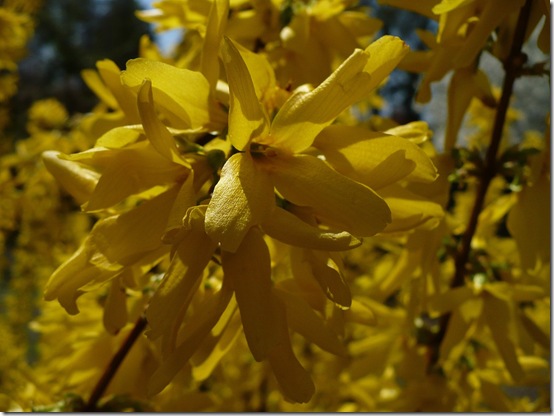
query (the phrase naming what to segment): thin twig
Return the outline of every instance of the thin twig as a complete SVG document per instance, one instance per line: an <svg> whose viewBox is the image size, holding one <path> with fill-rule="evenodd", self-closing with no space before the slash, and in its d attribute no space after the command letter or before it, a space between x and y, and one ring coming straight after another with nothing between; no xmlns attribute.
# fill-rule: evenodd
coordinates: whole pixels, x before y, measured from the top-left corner
<svg viewBox="0 0 554 416"><path fill-rule="evenodd" d="M450 288L462 287L464 283L467 270L466 266L470 257L471 243L477 228L479 216L482 210L487 192L490 184L497 172L497 154L501 142L508 109L515 81L521 73L525 58L521 51L524 40L532 4L532 0L527 0L522 8L517 22L512 45L509 55L504 63L505 76L502 88L502 94L497 109L492 132L490 145L487 150L476 196L470 218L459 249L455 258L455 272ZM441 329L438 335L437 349L432 360L433 366L438 358L438 350L443 339L450 319L450 314L444 314L440 323Z"/></svg>
<svg viewBox="0 0 554 416"><path fill-rule="evenodd" d="M140 335L146 327L147 321L144 316L140 316L137 320L133 328L123 343L106 368L105 371L93 390L90 397L83 410L85 412L89 412L96 411L97 402L101 399L106 390L118 369L132 347Z"/></svg>

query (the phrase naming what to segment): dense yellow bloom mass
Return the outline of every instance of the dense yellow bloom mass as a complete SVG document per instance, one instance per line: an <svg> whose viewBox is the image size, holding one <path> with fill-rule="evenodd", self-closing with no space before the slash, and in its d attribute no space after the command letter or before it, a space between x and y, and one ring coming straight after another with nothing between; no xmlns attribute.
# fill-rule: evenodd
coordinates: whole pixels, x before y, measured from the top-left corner
<svg viewBox="0 0 554 416"><path fill-rule="evenodd" d="M355 1L160 0L137 16L158 25L158 30L187 29L181 46L164 57L148 39L141 39L141 56L129 60L123 70L106 58L81 75L100 101L90 114L73 120L56 100L41 100L30 108L27 127L30 136L0 160L0 242L14 258L1 264L11 277L7 319L0 323L7 345L2 371L18 360L17 344L35 306L42 312L29 326L41 336L39 360L32 366L22 361L1 382L0 407L11 410L298 411L533 411L549 409L549 243L550 138L533 131L513 146L496 132L509 136L514 113L500 107L506 101L479 67L477 58L486 46L499 59L506 59L524 1L382 1L438 20L438 32L421 34L429 50L411 52L403 40L393 36L372 37L382 25ZM448 121L441 154L435 149L427 123L418 120L404 125L376 116L361 121L351 109L372 109L381 86L397 66L423 73L418 99L431 100L430 85L453 70L447 103ZM11 40L0 31L0 54L10 52L13 42L26 43L24 33ZM457 138L465 122L475 127L464 149ZM47 303L18 295L40 286ZM533 1L528 30L545 11ZM1 16L14 27L17 18L12 11ZM483 156L494 145L500 155ZM113 359L125 355L120 367Z"/></svg>

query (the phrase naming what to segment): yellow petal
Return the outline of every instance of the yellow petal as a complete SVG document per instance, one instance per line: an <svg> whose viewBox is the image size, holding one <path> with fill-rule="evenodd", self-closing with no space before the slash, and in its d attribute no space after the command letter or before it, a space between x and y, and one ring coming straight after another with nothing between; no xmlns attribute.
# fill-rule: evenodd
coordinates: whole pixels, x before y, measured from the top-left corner
<svg viewBox="0 0 554 416"><path fill-rule="evenodd" d="M239 308L246 338L250 350L256 361L261 361L267 358L268 351L280 342L274 327L279 324L278 320L282 318L280 312L281 305L276 302L272 287L270 257L267 246L264 241L262 233L256 228L251 228L245 237L236 253L222 252L222 259L224 276L231 281Z"/></svg>
<svg viewBox="0 0 554 416"><path fill-rule="evenodd" d="M122 148L137 142L143 133L142 127L140 126L124 126L111 129L104 134L96 141L95 146L96 147L112 149L117 149Z"/></svg>
<svg viewBox="0 0 554 416"><path fill-rule="evenodd" d="M239 313L234 313L230 322L225 327L223 332L217 335L211 334L214 339L215 344L207 357L204 357L200 363L194 362L196 357L192 356L193 366L193 375L195 380L202 381L207 379L213 372L216 367L232 348L242 332L242 326ZM236 309L236 304L233 310L234 312ZM223 317L218 324L219 325Z"/></svg>
<svg viewBox="0 0 554 416"><path fill-rule="evenodd" d="M390 36L385 36L368 47L365 51L357 50L336 70L327 79L311 92L307 93L298 93L290 97L280 110L273 121L270 131L271 139L277 146L288 149L292 152L301 152L310 146L319 132L334 121L341 113L355 103L368 96L394 68L407 52L407 47L400 39Z"/></svg>
<svg viewBox="0 0 554 416"><path fill-rule="evenodd" d="M323 252L310 251L306 250L305 255L310 264L314 277L317 281L325 294L329 299L342 309L347 309L351 306L352 300L350 289L341 272L331 259Z"/></svg>
<svg viewBox="0 0 554 416"><path fill-rule="evenodd" d="M157 116L155 112L151 81L148 79L143 82L139 90L137 103L140 115L147 138L160 155L173 162L185 166L190 166L180 154L173 137Z"/></svg>
<svg viewBox="0 0 554 416"><path fill-rule="evenodd" d="M385 133L395 136L401 137L409 140L415 144L420 144L425 142L431 137L432 133L427 123L423 121L416 121L405 124L397 126L386 130Z"/></svg>
<svg viewBox="0 0 554 416"><path fill-rule="evenodd" d="M155 339L162 336L167 340L166 351L171 350L176 339L178 328L201 281L201 277L216 248L215 243L204 233L203 224L197 224L194 228L186 231L184 237L175 249L174 255L160 285L149 302L149 306L146 314L151 330L147 333L150 338Z"/></svg>
<svg viewBox="0 0 554 416"><path fill-rule="evenodd" d="M493 412L509 413L509 412L513 411L512 404L506 395L506 391L503 389L496 382L494 383L482 378L481 380L480 378L481 396L488 409Z"/></svg>
<svg viewBox="0 0 554 416"><path fill-rule="evenodd" d="M220 46L223 36L228 18L229 10L229 0L212 0L206 26L206 33L204 38L204 42L202 50L201 63L201 71L204 75L214 91L219 77L219 58L218 60Z"/></svg>
<svg viewBox="0 0 554 416"><path fill-rule="evenodd" d="M262 223L263 230L271 237L291 245L319 250L336 251L341 251L350 249L359 246L362 242L346 232L335 233L327 231L314 227L303 221L295 215L281 208L275 207L270 217Z"/></svg>
<svg viewBox="0 0 554 416"><path fill-rule="evenodd" d="M163 238L164 243L171 243L173 238L175 238L181 228L183 228L183 220L188 209L196 204L196 194L193 187L194 181L194 171L191 171L189 175L181 187L174 202L170 212Z"/></svg>
<svg viewBox="0 0 554 416"><path fill-rule="evenodd" d="M512 332L510 325L513 320L511 306L505 301L490 295L486 295L484 300L483 315L488 326L491 332L492 338L496 346L498 351L504 362L509 373L514 381L519 381L523 378L524 374L523 370L518 360Z"/></svg>
<svg viewBox="0 0 554 416"><path fill-rule="evenodd" d="M519 316L523 327L529 335L537 344L541 346L546 350L550 350L551 347L549 335L544 332L537 324L534 320L527 315L524 311L520 311Z"/></svg>
<svg viewBox="0 0 554 416"><path fill-rule="evenodd" d="M48 171L55 177L58 182L70 195L72 195L80 206L89 200L96 186L100 176L97 172L93 171L78 163L72 161L64 160L59 158L60 152L54 151L47 151L42 154L42 159Z"/></svg>
<svg viewBox="0 0 554 416"><path fill-rule="evenodd" d="M261 135L267 130L268 122L256 94L252 79L247 67L239 51L231 39L225 38L222 49L223 62L226 70L230 93L229 126L229 137L233 146L239 150L244 150L248 143L254 138Z"/></svg>
<svg viewBox="0 0 554 416"><path fill-rule="evenodd" d="M210 94L210 86L207 80L201 73L181 68L179 68L160 62L140 58L127 61L127 70L122 72L121 77L124 84L138 91L146 78L151 80L157 104L163 108L164 112L171 120L173 128L197 128L207 126L210 121L210 107L218 110L218 106L212 105Z"/></svg>
<svg viewBox="0 0 554 416"><path fill-rule="evenodd" d="M508 229L516 241L520 257L521 264L524 269L531 270L537 269L546 264L550 264L550 235L551 223L550 180L544 175L532 186L525 187L517 196L517 201L508 215L507 225Z"/></svg>
<svg viewBox="0 0 554 416"><path fill-rule="evenodd" d="M463 47L458 49L458 53L453 56L453 63L458 67L463 67L474 61L478 53L485 45L490 35L499 25L499 24L511 14L516 12L524 5L524 0L490 0L483 5L478 15L478 19L463 43Z"/></svg>
<svg viewBox="0 0 554 416"><path fill-rule="evenodd" d="M407 231L415 229L432 229L438 226L439 222L445 216L442 206L425 198L419 196L397 185L393 185L379 190L379 192L391 210L392 216L392 222L385 228L384 232L398 232Z"/></svg>
<svg viewBox="0 0 554 416"><path fill-rule="evenodd" d="M321 150L330 164L339 172L356 180L374 189L382 188L404 178L419 182L430 182L435 180L438 175L437 169L423 150L409 140L379 132L373 132L363 128L337 125L326 128L316 139L314 146Z"/></svg>
<svg viewBox="0 0 554 416"><path fill-rule="evenodd" d="M272 66L266 57L260 54L254 53L238 44L233 43L233 46L235 46L247 67L253 84L256 95L260 103L264 103L264 101L269 100L276 87L275 75Z"/></svg>
<svg viewBox="0 0 554 416"><path fill-rule="evenodd" d="M440 345L440 362L444 364L444 361L457 361L464 352L465 349L469 340L468 333L470 329L472 321L470 320L466 320L462 314L457 311L453 311L449 318L447 330Z"/></svg>
<svg viewBox="0 0 554 416"><path fill-rule="evenodd" d="M316 314L306 301L301 298L283 290L276 289L276 294L284 303L287 315L287 322L290 328L297 332L310 341L327 351L340 356L344 356L346 352L344 345L340 342L336 333L326 326L322 318Z"/></svg>
<svg viewBox="0 0 554 416"><path fill-rule="evenodd" d="M460 128L467 109L472 99L475 97L476 91L475 85L473 81L474 77L474 73L473 68L463 68L455 71L450 82L448 90L448 120L445 135L445 143L444 147L446 152L451 152L452 148L456 145L458 134Z"/></svg>
<svg viewBox="0 0 554 416"><path fill-rule="evenodd" d="M108 59L97 61L96 65L102 79L109 89L115 98L120 108L125 115L125 124L135 124L139 123L139 117L136 105L135 96L130 90L121 84L120 76L121 72L118 66L112 61Z"/></svg>
<svg viewBox="0 0 554 416"><path fill-rule="evenodd" d="M290 342L287 324L285 320L281 319L273 329L284 341L277 346L269 351L268 358L273 373L278 381L279 387L286 399L300 403L305 403L309 401L315 392L315 387L309 373L303 368L294 354Z"/></svg>
<svg viewBox="0 0 554 416"><path fill-rule="evenodd" d="M345 318L348 322L352 322L364 325L371 326L376 325L378 321L378 318L372 308L368 305L362 301L353 298L351 306L348 310L345 311Z"/></svg>
<svg viewBox="0 0 554 416"><path fill-rule="evenodd" d="M390 210L384 201L371 189L344 176L331 169L326 163L316 157L305 155L268 158L264 162L280 193L288 200L297 205L312 207L316 214L332 225L358 236L370 236L382 231L391 218Z"/></svg>
<svg viewBox="0 0 554 416"><path fill-rule="evenodd" d="M448 290L448 291L441 294L436 295L430 298L429 303L429 309L433 312L440 314L444 314L453 310L463 303L474 296L472 289L469 287L465 286Z"/></svg>
<svg viewBox="0 0 554 416"><path fill-rule="evenodd" d="M229 303L233 293L229 283L225 283L225 278L223 284L219 292L214 296L210 297L196 309L194 314L189 321L189 325L185 329L185 335L182 341L176 349L163 360L160 366L154 373L149 381L148 392L149 395L154 395L160 392L186 364L202 343L211 330L217 322Z"/></svg>
<svg viewBox="0 0 554 416"><path fill-rule="evenodd" d="M88 212L107 208L116 204L131 195L137 194L158 185L167 185L177 181L180 176L186 174L186 168L169 161L154 150L148 142L142 141L122 149L104 150L87 153L91 156L87 159L78 159L97 168L102 174L86 208Z"/></svg>
<svg viewBox="0 0 554 416"><path fill-rule="evenodd" d="M435 5L432 9L433 13L438 15L446 13L454 10L461 7L474 1L475 0L442 0L440 3Z"/></svg>
<svg viewBox="0 0 554 416"><path fill-rule="evenodd" d="M118 103L113 95L107 86L103 83L101 78L96 70L90 69L86 69L81 71L81 77L85 83L103 103L107 105L110 109L115 110L119 109Z"/></svg>
<svg viewBox="0 0 554 416"><path fill-rule="evenodd" d="M110 285L104 307L103 324L108 333L112 334L116 334L126 325L128 317L126 303L127 297L124 286L123 288L119 278L113 280Z"/></svg>
<svg viewBox="0 0 554 416"><path fill-rule="evenodd" d="M74 315L80 312L76 303L77 298L84 293L80 288L95 280L105 280L116 275L119 271L108 271L102 270L89 263L90 255L90 238L87 238L76 252L60 266L56 270L50 277L44 290L44 296L45 300L52 300L57 299L61 305L69 314Z"/></svg>
<svg viewBox="0 0 554 416"><path fill-rule="evenodd" d="M238 153L232 156L225 164L222 170L220 179L215 188L206 213L206 233L221 245L224 250L232 252L236 251L245 235L252 226L262 223L270 214L275 204L273 185L268 175L261 170L257 168L249 154Z"/></svg>
<svg viewBox="0 0 554 416"><path fill-rule="evenodd" d="M92 260L100 262L105 258L111 263L123 265L130 265L143 257L147 253L155 250L162 245L161 238L165 229L170 210L178 191L178 187L174 187L169 190L141 204L137 207L122 214L109 217L99 220L95 225L90 234L91 242L98 252L98 258Z"/></svg>

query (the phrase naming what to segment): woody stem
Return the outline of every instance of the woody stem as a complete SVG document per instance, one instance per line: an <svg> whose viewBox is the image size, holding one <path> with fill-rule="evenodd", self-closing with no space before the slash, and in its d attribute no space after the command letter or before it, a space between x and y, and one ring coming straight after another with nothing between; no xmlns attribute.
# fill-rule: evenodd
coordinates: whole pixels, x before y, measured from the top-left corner
<svg viewBox="0 0 554 416"><path fill-rule="evenodd" d="M483 208L486 195L490 184L496 174L497 168L497 155L502 137L508 109L515 81L520 74L525 61L525 56L521 51L524 41L532 4L532 0L527 0L519 15L510 52L504 64L505 74L502 89L502 93L498 104L489 146L485 157L475 200L467 227L462 237L461 244L455 257L455 272L450 288L463 287L467 270L466 266L470 257L471 243L477 228L479 216ZM450 318L450 313L441 317L439 339L437 345L440 345L445 334ZM432 360L436 362L437 356Z"/></svg>
<svg viewBox="0 0 554 416"><path fill-rule="evenodd" d="M113 357L93 390L89 399L84 407L83 411L87 412L96 411L96 407L97 403L102 397L121 364L136 341L147 325L147 321L144 316L140 316L137 320L133 328L119 349Z"/></svg>

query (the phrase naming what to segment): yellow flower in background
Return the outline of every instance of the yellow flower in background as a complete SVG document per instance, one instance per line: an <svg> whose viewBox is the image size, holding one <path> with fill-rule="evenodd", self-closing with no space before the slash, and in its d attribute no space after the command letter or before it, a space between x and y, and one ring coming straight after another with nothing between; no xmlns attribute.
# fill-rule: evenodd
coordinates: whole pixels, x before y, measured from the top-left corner
<svg viewBox="0 0 554 416"><path fill-rule="evenodd" d="M292 0L283 2L284 10L281 15L290 14L290 20L279 32L280 44L273 42L267 46L267 52L271 61L275 63L278 77L282 84L290 83L294 88L307 82L316 85L324 81L335 68L357 48L365 48L369 42L382 26L382 22L369 16L368 10L352 7L352 2L341 0L327 0L308 2ZM317 66L312 64L318 62Z"/></svg>

